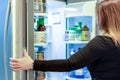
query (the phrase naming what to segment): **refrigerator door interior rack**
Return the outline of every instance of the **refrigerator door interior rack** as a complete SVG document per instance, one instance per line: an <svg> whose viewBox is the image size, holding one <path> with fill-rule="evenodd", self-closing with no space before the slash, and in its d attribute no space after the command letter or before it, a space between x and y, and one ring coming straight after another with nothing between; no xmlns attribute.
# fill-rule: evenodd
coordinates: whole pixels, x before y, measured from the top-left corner
<svg viewBox="0 0 120 80"><path fill-rule="evenodd" d="M6 44L7 40L6 42L7 38L8 26L9 18L11 10L11 0L8 1L8 2L6 15L6 19L4 29L4 51L3 49L4 53L4 66L5 76L5 80L8 80L8 73L7 66L7 62L6 57L7 59L6 48Z"/></svg>

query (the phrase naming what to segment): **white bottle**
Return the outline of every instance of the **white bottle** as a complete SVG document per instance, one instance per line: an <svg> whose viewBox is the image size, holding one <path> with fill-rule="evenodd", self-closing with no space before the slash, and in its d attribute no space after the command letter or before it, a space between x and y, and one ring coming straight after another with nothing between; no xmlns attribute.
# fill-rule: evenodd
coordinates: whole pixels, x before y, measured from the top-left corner
<svg viewBox="0 0 120 80"><path fill-rule="evenodd" d="M75 50L73 49L70 50L70 55L71 55L75 54Z"/></svg>

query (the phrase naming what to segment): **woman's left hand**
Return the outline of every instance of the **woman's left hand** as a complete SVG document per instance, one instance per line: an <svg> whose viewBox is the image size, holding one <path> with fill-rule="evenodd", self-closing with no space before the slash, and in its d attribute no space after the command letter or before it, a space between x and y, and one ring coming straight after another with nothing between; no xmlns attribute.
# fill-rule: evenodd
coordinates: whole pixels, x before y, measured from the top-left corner
<svg viewBox="0 0 120 80"><path fill-rule="evenodd" d="M24 56L21 58L14 58L16 59L10 58L10 65L13 70L13 71L24 70L28 70L33 69L33 62L34 62L31 57L30 57L26 51L25 49L24 52Z"/></svg>

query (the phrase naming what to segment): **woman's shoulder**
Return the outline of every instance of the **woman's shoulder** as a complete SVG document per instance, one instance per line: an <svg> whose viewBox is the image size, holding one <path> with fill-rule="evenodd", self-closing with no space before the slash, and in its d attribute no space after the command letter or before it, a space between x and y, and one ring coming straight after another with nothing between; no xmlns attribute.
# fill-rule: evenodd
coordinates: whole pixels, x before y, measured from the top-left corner
<svg viewBox="0 0 120 80"><path fill-rule="evenodd" d="M100 43L98 44L103 44L109 46L115 46L115 44L111 37L102 35L98 35L94 37L91 41L96 43L96 44Z"/></svg>
<svg viewBox="0 0 120 80"><path fill-rule="evenodd" d="M103 35L97 35L97 37L96 35L94 39L97 39L103 41L112 42L113 44L113 41L111 37Z"/></svg>

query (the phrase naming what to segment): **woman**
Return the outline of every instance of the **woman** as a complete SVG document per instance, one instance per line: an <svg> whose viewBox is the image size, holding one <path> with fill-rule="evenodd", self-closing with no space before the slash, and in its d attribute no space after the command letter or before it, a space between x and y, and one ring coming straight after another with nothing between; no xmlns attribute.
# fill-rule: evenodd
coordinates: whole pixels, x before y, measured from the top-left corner
<svg viewBox="0 0 120 80"><path fill-rule="evenodd" d="M75 54L70 57L69 59L63 60L64 59L58 60L32 60L26 51L24 52L25 56L22 58L16 59L12 59L11 57L10 65L14 71L21 70L28 70L30 69L42 71L53 71L62 72L74 70L81 68L82 68L85 66L87 66L90 72L91 76L93 80L120 80L120 42L120 5L120 1L118 0L105 0L96 5L97 20L97 23L100 29L102 30L103 34L101 35L99 35L92 39L88 44Z"/></svg>

